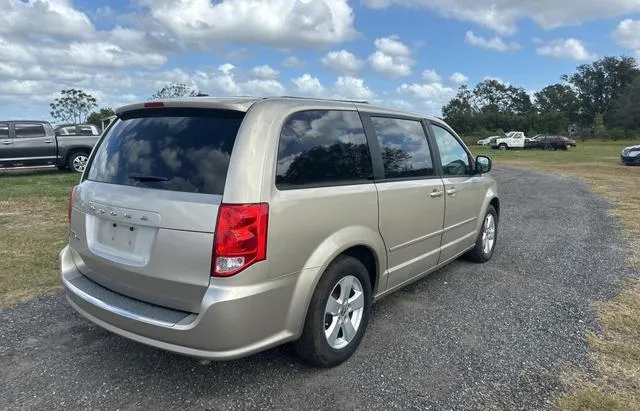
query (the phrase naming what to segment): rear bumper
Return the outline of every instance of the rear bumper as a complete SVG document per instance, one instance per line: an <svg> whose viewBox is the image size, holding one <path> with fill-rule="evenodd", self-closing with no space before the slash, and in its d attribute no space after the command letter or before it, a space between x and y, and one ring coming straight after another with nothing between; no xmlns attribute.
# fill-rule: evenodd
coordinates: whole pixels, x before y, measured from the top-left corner
<svg viewBox="0 0 640 411"><path fill-rule="evenodd" d="M251 286L230 287L210 286L204 296L199 313L188 313L150 304L115 293L91 281L77 270L72 249L65 247L60 254L61 278L70 305L83 316L105 329L138 342L183 355L212 360L228 360L242 357L294 340L299 330L287 330L287 321L297 276L289 276Z"/></svg>

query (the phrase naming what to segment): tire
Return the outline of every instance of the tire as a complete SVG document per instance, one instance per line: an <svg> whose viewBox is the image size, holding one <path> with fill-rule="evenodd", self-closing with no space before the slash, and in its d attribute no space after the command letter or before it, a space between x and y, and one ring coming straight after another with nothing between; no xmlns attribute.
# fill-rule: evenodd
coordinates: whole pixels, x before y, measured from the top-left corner
<svg viewBox="0 0 640 411"><path fill-rule="evenodd" d="M68 158L67 165L70 170L77 173L82 173L86 167L88 159L89 154L85 152L80 151L76 151L71 153Z"/></svg>
<svg viewBox="0 0 640 411"><path fill-rule="evenodd" d="M501 150L507 150L508 146L506 144L502 143L500 144L499 144L498 148Z"/></svg>
<svg viewBox="0 0 640 411"><path fill-rule="evenodd" d="M481 263L489 261L492 257L494 253L498 237L498 224L499 220L495 208L490 204L484 217L482 226L474 247L467 255L470 260ZM489 246L485 248L485 235L491 235L491 230L487 231L487 227L489 223L490 218L493 222L493 227L492 234L493 240Z"/></svg>
<svg viewBox="0 0 640 411"><path fill-rule="evenodd" d="M308 309L302 334L299 340L293 343L293 347L299 356L311 365L327 368L336 366L350 358L360 344L368 324L371 309L372 297L371 284L369 274L364 264L355 258L348 256L338 256L326 270L319 282L314 292ZM336 302L334 315L329 314L329 299ZM356 331L351 336L347 335L346 323L351 324L351 332ZM347 289L349 306L340 304L346 295ZM329 336L325 333L332 328L336 333ZM357 306L362 308L353 308L355 302Z"/></svg>

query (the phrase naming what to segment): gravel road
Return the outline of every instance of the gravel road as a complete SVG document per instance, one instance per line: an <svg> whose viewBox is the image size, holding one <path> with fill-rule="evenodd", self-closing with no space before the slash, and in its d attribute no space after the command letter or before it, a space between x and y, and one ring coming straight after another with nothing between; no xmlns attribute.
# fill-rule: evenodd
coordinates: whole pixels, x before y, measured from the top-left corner
<svg viewBox="0 0 640 411"><path fill-rule="evenodd" d="M550 409L550 400L561 388L558 374L568 366L589 368L583 332L597 328L590 304L615 295L618 279L625 275L624 248L617 225L608 215L609 203L592 195L584 185L572 179L499 167L493 173L499 184L503 210L496 254L493 260L483 266L461 260L375 304L371 324L356 355L348 362L332 370L316 370L301 364L286 346L242 360L204 365L190 359L149 348L104 331L73 312L61 294L29 302L0 311L0 408L5 409L341 409Z"/></svg>

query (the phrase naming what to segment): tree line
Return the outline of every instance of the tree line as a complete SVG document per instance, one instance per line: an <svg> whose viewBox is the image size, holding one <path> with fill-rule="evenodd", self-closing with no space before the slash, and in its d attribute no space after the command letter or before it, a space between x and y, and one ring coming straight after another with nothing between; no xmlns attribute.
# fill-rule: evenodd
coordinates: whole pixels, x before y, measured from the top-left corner
<svg viewBox="0 0 640 411"><path fill-rule="evenodd" d="M484 80L472 89L465 85L460 87L455 97L442 108L443 117L458 133L468 136L483 137L510 130L524 131L528 135L545 133L571 135L584 139L591 138L607 138L616 140L640 135L640 70L634 57L605 57L592 63L579 65L574 73L561 76L560 82L546 86L532 97L522 88L491 79Z"/></svg>

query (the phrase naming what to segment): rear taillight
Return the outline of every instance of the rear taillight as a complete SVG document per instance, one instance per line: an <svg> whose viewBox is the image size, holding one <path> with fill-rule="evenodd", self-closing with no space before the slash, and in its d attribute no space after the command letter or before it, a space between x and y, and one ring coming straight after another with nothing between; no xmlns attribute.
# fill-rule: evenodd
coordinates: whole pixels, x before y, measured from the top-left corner
<svg viewBox="0 0 640 411"><path fill-rule="evenodd" d="M71 215L73 206L75 202L77 195L78 186L77 185L72 188L68 203L68 211L67 216L69 222L71 219Z"/></svg>
<svg viewBox="0 0 640 411"><path fill-rule="evenodd" d="M219 209L214 242L211 276L228 277L236 274L253 264L266 259L266 251L269 207L267 203L259 204L222 204Z"/></svg>

